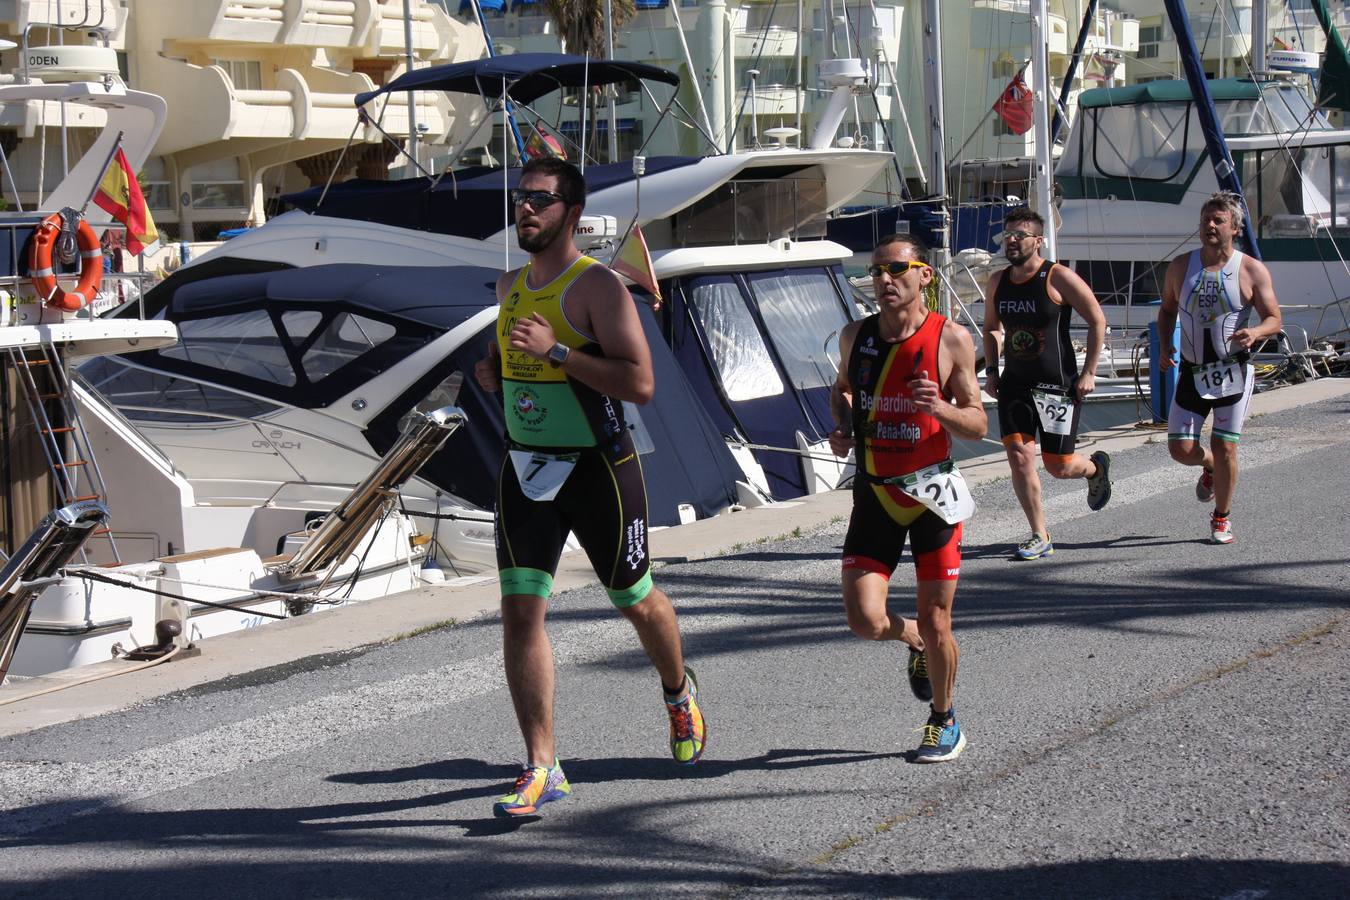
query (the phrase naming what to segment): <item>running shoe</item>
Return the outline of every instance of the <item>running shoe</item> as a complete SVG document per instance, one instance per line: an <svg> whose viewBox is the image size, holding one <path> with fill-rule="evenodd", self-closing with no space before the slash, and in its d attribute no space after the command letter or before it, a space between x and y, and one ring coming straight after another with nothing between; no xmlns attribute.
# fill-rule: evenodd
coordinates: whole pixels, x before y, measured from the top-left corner
<svg viewBox="0 0 1350 900"><path fill-rule="evenodd" d="M1088 505L1091 511L1098 511L1105 507L1111 498L1112 492L1112 487L1109 475L1110 465L1110 455L1104 451L1098 450L1091 455L1090 459L1096 466L1096 472L1087 479L1088 485Z"/></svg>
<svg viewBox="0 0 1350 900"><path fill-rule="evenodd" d="M946 724L946 717L933 712L922 729L923 737L915 753L913 761L917 763L930 763L947 761L955 758L964 750L966 739L955 716L954 709L948 714L952 720L950 725Z"/></svg>
<svg viewBox="0 0 1350 900"><path fill-rule="evenodd" d="M1200 476L1196 484L1195 491L1197 500L1207 503L1213 500L1215 494L1214 485L1214 475L1212 470L1208 468L1203 468Z"/></svg>
<svg viewBox="0 0 1350 900"><path fill-rule="evenodd" d="M917 699L925 703L932 702L932 688L927 667L925 651L917 651L911 647L909 651L909 659L907 669L909 684L912 692Z"/></svg>
<svg viewBox="0 0 1350 900"><path fill-rule="evenodd" d="M670 723L670 748L674 760L681 765L691 765L698 762L704 752L706 737L706 725L697 700L698 685L693 671L686 669L688 692L684 699L676 703L666 702Z"/></svg>
<svg viewBox="0 0 1350 900"><path fill-rule="evenodd" d="M524 766L516 781L512 792L499 798L493 806L494 816L501 818L508 818L533 814L545 803L566 798L571 792L571 787L557 759L551 767L537 766Z"/></svg>
<svg viewBox="0 0 1350 900"><path fill-rule="evenodd" d="M1048 534L1044 536L1034 532L1031 537L1021 542L1016 551L1016 556L1023 560L1030 560L1052 555L1055 550Z"/></svg>
<svg viewBox="0 0 1350 900"><path fill-rule="evenodd" d="M1229 544L1235 541L1235 537L1229 519L1225 516L1212 515L1210 524L1211 528L1211 538L1213 543L1218 544Z"/></svg>

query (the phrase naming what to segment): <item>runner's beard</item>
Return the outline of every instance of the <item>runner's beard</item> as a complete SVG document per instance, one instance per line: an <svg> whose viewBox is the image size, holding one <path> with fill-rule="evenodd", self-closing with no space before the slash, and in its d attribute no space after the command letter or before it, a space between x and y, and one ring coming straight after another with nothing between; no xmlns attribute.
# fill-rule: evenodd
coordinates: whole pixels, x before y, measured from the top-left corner
<svg viewBox="0 0 1350 900"><path fill-rule="evenodd" d="M566 220L565 219L552 226L539 226L533 237L528 238L521 234L518 226L518 246L527 253L538 253L548 248L556 240L563 229Z"/></svg>

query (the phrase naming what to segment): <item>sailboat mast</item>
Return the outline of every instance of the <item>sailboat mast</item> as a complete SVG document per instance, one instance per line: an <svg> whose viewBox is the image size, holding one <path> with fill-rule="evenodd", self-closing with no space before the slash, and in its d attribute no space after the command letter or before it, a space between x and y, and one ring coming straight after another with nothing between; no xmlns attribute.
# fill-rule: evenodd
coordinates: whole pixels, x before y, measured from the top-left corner
<svg viewBox="0 0 1350 900"><path fill-rule="evenodd" d="M1261 258L1252 221L1234 162L1227 146L1203 69L1183 0L1165 0L1165 7L1178 43L1179 56L1183 66L1219 187L1238 196L1243 208L1243 235L1248 253L1257 258Z"/></svg>
<svg viewBox="0 0 1350 900"><path fill-rule="evenodd" d="M932 251L934 267L938 272L945 272L950 259L950 214L948 205L945 154L945 126L943 106L942 62L940 14L938 0L925 0L923 7L923 55L925 73L924 84L930 128L931 177L929 181L929 196L935 200L940 223L936 230L938 236ZM939 313L950 315L951 304L945 279L939 279Z"/></svg>
<svg viewBox="0 0 1350 900"><path fill-rule="evenodd" d="M608 162L616 162L618 157L617 144L616 98L613 85L607 85L605 89L608 96ZM606 60L613 60L614 56L613 41L613 19L612 0L605 0L604 7L606 43Z"/></svg>
<svg viewBox="0 0 1350 900"><path fill-rule="evenodd" d="M1035 207L1045 219L1045 257L1057 260L1057 243L1052 202L1052 169L1048 98L1050 94L1046 27L1048 12L1046 0L1032 0L1031 47L1031 63L1033 83L1033 111Z"/></svg>
<svg viewBox="0 0 1350 900"><path fill-rule="evenodd" d="M1252 13L1251 50L1251 61L1253 73L1258 78L1266 73L1268 68L1266 31L1267 27L1267 8L1265 0L1253 0Z"/></svg>

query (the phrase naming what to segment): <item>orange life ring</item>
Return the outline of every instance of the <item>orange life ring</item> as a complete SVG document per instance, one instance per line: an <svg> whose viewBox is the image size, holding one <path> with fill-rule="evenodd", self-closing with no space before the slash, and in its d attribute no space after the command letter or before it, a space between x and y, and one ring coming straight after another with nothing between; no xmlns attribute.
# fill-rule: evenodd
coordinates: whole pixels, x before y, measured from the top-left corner
<svg viewBox="0 0 1350 900"><path fill-rule="evenodd" d="M60 213L49 215L37 228L31 239L28 261L29 276L36 291L46 305L67 311L77 311L93 301L102 279L103 271L101 245L99 239L87 221L81 218L75 235L81 258L81 269L77 286L73 291L65 291L59 286L52 262L54 248L64 222Z"/></svg>

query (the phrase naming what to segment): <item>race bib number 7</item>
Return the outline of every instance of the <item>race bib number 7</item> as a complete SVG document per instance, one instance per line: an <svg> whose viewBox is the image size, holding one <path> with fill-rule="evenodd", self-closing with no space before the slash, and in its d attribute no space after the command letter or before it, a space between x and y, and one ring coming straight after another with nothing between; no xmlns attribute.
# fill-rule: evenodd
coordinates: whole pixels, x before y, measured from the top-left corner
<svg viewBox="0 0 1350 900"><path fill-rule="evenodd" d="M1073 424L1074 400L1070 396L1037 390L1032 390L1032 396L1043 431L1047 433L1062 436L1070 434Z"/></svg>
<svg viewBox="0 0 1350 900"><path fill-rule="evenodd" d="M1195 386L1200 397L1211 401L1241 394L1245 388L1245 367L1236 360L1227 360L1193 368L1193 375Z"/></svg>
<svg viewBox="0 0 1350 900"><path fill-rule="evenodd" d="M975 503L961 472L952 461L947 460L890 481L904 493L935 513L947 523L954 525L971 517L975 510Z"/></svg>
<svg viewBox="0 0 1350 900"><path fill-rule="evenodd" d="M553 500L574 469L580 454L552 454L515 449L508 451L523 494L530 500L543 502Z"/></svg>

